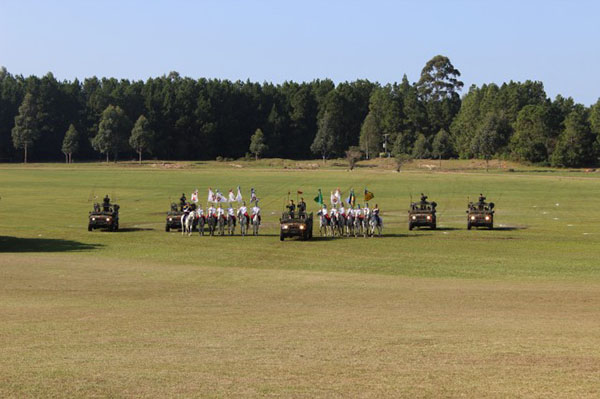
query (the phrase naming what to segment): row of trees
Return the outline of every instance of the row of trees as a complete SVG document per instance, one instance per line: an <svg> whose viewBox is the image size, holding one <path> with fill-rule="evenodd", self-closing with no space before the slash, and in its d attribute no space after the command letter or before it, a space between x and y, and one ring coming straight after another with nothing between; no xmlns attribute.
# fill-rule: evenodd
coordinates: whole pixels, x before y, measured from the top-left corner
<svg viewBox="0 0 600 399"><path fill-rule="evenodd" d="M446 56L436 56L427 62L418 81L410 84L405 74L400 83L382 85L364 80L337 84L327 79L303 83L287 82L279 84L183 78L176 73L143 81L89 78L82 81L57 81L50 73L41 78L10 75L4 68L0 69L0 159L10 161L29 157L38 161L55 160L64 155L68 163L74 154L80 159L96 160L102 153L105 159L137 156L140 160L144 152L161 159L213 159L218 156L236 158L247 155L300 159L305 158L343 156L351 149L354 158L358 149L367 158L379 156L384 142L398 158L447 158L452 157L489 159L496 156L559 166L580 166L596 164L600 151L600 101L589 108L559 95L553 101L547 97L542 83L529 81L472 86L461 99L460 73Z"/></svg>

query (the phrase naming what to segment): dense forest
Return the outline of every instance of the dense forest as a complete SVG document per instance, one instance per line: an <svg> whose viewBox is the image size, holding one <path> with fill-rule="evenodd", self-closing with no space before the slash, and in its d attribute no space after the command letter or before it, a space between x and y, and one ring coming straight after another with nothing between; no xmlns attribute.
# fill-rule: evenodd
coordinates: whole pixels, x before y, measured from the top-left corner
<svg viewBox="0 0 600 399"><path fill-rule="evenodd" d="M12 75L4 68L0 69L0 162L76 160L111 160L149 157L168 160L198 160L249 157L278 157L296 159L344 156L348 150L359 151L367 158L381 155L384 141L393 156L421 158L509 158L526 162L571 167L596 165L600 156L600 100L590 107L577 104L569 97L548 98L541 82L528 81L472 86L461 96L463 88L459 72L446 57L437 55L425 64L418 82L409 82L406 75L397 83L383 85L365 80L335 84L329 79L301 83L289 82L278 84L181 77L177 72L144 81L93 77L80 81L58 81L50 72L43 77Z"/></svg>

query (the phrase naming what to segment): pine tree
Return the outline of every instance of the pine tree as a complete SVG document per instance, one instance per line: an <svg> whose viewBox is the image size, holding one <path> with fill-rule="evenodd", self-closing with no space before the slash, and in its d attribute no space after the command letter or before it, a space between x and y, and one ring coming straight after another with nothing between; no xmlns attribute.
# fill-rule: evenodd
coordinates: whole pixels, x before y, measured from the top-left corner
<svg viewBox="0 0 600 399"><path fill-rule="evenodd" d="M127 141L127 135L129 122L123 110L118 106L109 105L103 112L98 127L98 131L96 135L92 140L92 147L101 153L106 154L106 160L109 161L109 156L112 152L116 163L118 153L126 147Z"/></svg>

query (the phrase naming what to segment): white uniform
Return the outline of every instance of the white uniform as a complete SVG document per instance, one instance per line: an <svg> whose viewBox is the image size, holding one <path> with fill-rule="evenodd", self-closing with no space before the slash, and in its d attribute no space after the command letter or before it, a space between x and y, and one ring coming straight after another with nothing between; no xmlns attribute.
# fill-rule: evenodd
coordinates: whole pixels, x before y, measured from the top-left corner
<svg viewBox="0 0 600 399"><path fill-rule="evenodd" d="M357 208L354 212L354 216L357 218L361 217L362 215L362 210L359 208Z"/></svg>
<svg viewBox="0 0 600 399"><path fill-rule="evenodd" d="M339 211L340 214L345 216L346 214L346 212L343 206L340 206Z"/></svg>
<svg viewBox="0 0 600 399"><path fill-rule="evenodd" d="M234 208L230 207L228 209L228 215L232 217L235 216L235 212Z"/></svg>
<svg viewBox="0 0 600 399"><path fill-rule="evenodd" d="M238 215L243 215L247 213L247 207L245 206L241 206L238 211Z"/></svg>
<svg viewBox="0 0 600 399"><path fill-rule="evenodd" d="M200 206L196 211L199 217L202 217L204 214L204 212L202 208Z"/></svg>
<svg viewBox="0 0 600 399"><path fill-rule="evenodd" d="M332 217L337 216L337 208L333 207L330 210L330 216Z"/></svg>
<svg viewBox="0 0 600 399"><path fill-rule="evenodd" d="M252 209L252 215L260 215L260 208L258 206L254 206Z"/></svg>
<svg viewBox="0 0 600 399"><path fill-rule="evenodd" d="M215 216L216 212L216 209L212 206L208 208L208 212L207 213L208 217L210 217Z"/></svg>
<svg viewBox="0 0 600 399"><path fill-rule="evenodd" d="M363 209L363 213L367 219L370 215L370 211L371 212L370 208L366 207L364 208Z"/></svg>
<svg viewBox="0 0 600 399"><path fill-rule="evenodd" d="M225 213L225 211L221 208L217 208L216 212L217 218L222 217Z"/></svg>

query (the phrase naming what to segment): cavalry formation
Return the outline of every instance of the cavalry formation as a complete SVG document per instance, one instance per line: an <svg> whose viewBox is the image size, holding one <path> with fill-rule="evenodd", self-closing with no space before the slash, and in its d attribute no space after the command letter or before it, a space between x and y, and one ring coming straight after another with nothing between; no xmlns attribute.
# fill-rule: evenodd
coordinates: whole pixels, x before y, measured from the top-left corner
<svg viewBox="0 0 600 399"><path fill-rule="evenodd" d="M172 203L166 217L165 231L178 230L184 235L192 235L195 231L201 236L208 235L233 236L238 225L242 236L251 235L258 236L261 223L261 211L254 189L251 192L251 203L255 204L249 209L242 197L238 186L238 195L234 197L232 189L228 199L217 191L209 190L209 204L204 210L198 202L197 189L192 195L192 201L188 202L184 193L178 203ZM324 237L366 237L381 236L383 231L383 221L378 204L371 208L368 201L375 196L365 189L365 201L363 206L356 203L353 191L345 202L341 200L339 189L332 193L330 209L323 202L321 189L315 200L321 207L316 214L319 220L319 234ZM302 197L296 206L293 200L288 200L288 204L280 219L280 240L290 237L299 237L305 241L313 237L313 213L307 213L307 206ZM119 227L119 205L110 203L110 198L106 195L101 205L96 203L88 218L88 232L98 228L105 228L111 231L117 231ZM428 197L421 192L420 202L411 202L408 212L408 227L410 231L419 226L437 229L436 202L428 201ZM486 197L480 194L477 202L468 202L467 213L467 229L482 227L493 229L495 203L486 201ZM236 209L232 205L235 201L241 205ZM227 208L222 207L222 203L227 203Z"/></svg>
<svg viewBox="0 0 600 399"><path fill-rule="evenodd" d="M258 200L254 200L254 205L249 211L244 200L237 210L232 207L232 202L229 202L227 209L224 209L220 202L216 208L212 203L206 209L206 213L200 204L187 202L185 194L180 198L179 209L176 203L171 203L171 210L167 213L167 217L165 229L167 232L174 227L180 229L183 235L192 235L195 230L203 237L205 233L211 236L218 235L222 236L227 235L231 236L235 234L235 229L239 223L240 233L243 237L250 233L255 236L259 234L259 229L261 222L260 208L258 205Z"/></svg>

